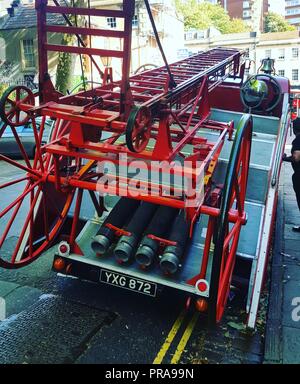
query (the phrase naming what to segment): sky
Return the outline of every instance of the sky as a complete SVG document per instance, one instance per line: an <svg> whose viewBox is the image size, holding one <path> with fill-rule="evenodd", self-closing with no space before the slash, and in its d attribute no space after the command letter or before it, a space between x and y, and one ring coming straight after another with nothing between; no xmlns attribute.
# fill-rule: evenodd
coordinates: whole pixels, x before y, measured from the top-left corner
<svg viewBox="0 0 300 384"><path fill-rule="evenodd" d="M269 10L273 12L275 12L281 14L283 17L285 13L285 0L269 0L269 4L270 6Z"/></svg>

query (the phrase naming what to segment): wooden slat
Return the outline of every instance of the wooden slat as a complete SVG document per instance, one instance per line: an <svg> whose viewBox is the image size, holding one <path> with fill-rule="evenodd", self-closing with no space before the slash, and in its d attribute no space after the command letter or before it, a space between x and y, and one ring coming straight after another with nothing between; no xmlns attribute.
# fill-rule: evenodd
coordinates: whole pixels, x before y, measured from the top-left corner
<svg viewBox="0 0 300 384"><path fill-rule="evenodd" d="M75 34L84 35L99 36L117 38L124 38L125 36L124 31L106 30L89 28L77 27L58 26L56 25L48 25L46 28L47 32L61 33L66 34Z"/></svg>
<svg viewBox="0 0 300 384"><path fill-rule="evenodd" d="M45 49L49 51L59 52L63 52L79 54L88 55L96 55L104 57L110 57L123 58L123 51L107 50L101 49L87 48L71 46L58 45L50 44L45 44Z"/></svg>
<svg viewBox="0 0 300 384"><path fill-rule="evenodd" d="M60 6L47 6L46 9L46 13L64 14L69 15L69 14L76 15L81 15L105 17L109 17L124 18L125 16L124 12L122 11L115 10L99 9L94 9L82 8L76 7L76 8Z"/></svg>

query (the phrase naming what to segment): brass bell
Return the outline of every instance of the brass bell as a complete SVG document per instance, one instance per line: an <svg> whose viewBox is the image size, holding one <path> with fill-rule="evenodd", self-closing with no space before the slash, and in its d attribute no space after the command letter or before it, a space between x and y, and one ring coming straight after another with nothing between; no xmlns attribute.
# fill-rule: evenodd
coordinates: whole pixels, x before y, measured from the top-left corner
<svg viewBox="0 0 300 384"><path fill-rule="evenodd" d="M263 59L262 62L261 67L261 71L267 74L272 74L272 72L275 72L274 67L275 60L270 58L266 58L268 59Z"/></svg>

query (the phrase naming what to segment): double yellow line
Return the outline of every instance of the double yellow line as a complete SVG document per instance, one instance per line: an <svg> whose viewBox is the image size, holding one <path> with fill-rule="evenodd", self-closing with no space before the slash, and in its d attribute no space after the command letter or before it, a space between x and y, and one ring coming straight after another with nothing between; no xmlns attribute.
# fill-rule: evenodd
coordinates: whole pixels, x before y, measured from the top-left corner
<svg viewBox="0 0 300 384"><path fill-rule="evenodd" d="M179 315L169 333L166 339L156 357L153 362L153 364L161 364L164 358L176 336L183 323L187 316L188 312L187 310L183 310ZM191 335L199 317L199 312L195 312L184 331L182 336L178 344L175 352L171 360L171 364L177 364L179 361L187 343Z"/></svg>

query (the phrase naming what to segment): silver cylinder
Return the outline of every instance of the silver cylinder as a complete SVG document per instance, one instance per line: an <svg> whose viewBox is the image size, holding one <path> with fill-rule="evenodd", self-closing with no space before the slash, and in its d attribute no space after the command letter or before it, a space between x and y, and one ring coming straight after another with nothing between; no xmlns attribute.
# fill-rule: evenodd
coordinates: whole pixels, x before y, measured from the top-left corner
<svg viewBox="0 0 300 384"><path fill-rule="evenodd" d="M132 258L134 250L134 248L130 243L126 241L122 241L122 239L120 239L114 251L114 255L117 261L120 262L127 262Z"/></svg>
<svg viewBox="0 0 300 384"><path fill-rule="evenodd" d="M104 254L108 249L111 243L111 242L106 236L102 235L96 235L93 239L91 245L92 248L94 252L100 254Z"/></svg>
<svg viewBox="0 0 300 384"><path fill-rule="evenodd" d="M151 265L154 259L155 255L155 254L154 250L150 247L146 245L142 245L138 250L135 256L135 258L137 262L139 265L147 267Z"/></svg>
<svg viewBox="0 0 300 384"><path fill-rule="evenodd" d="M165 252L167 253L164 253L160 261L160 267L165 274L173 274L177 272L179 265L180 262L178 258L175 254L170 252Z"/></svg>

